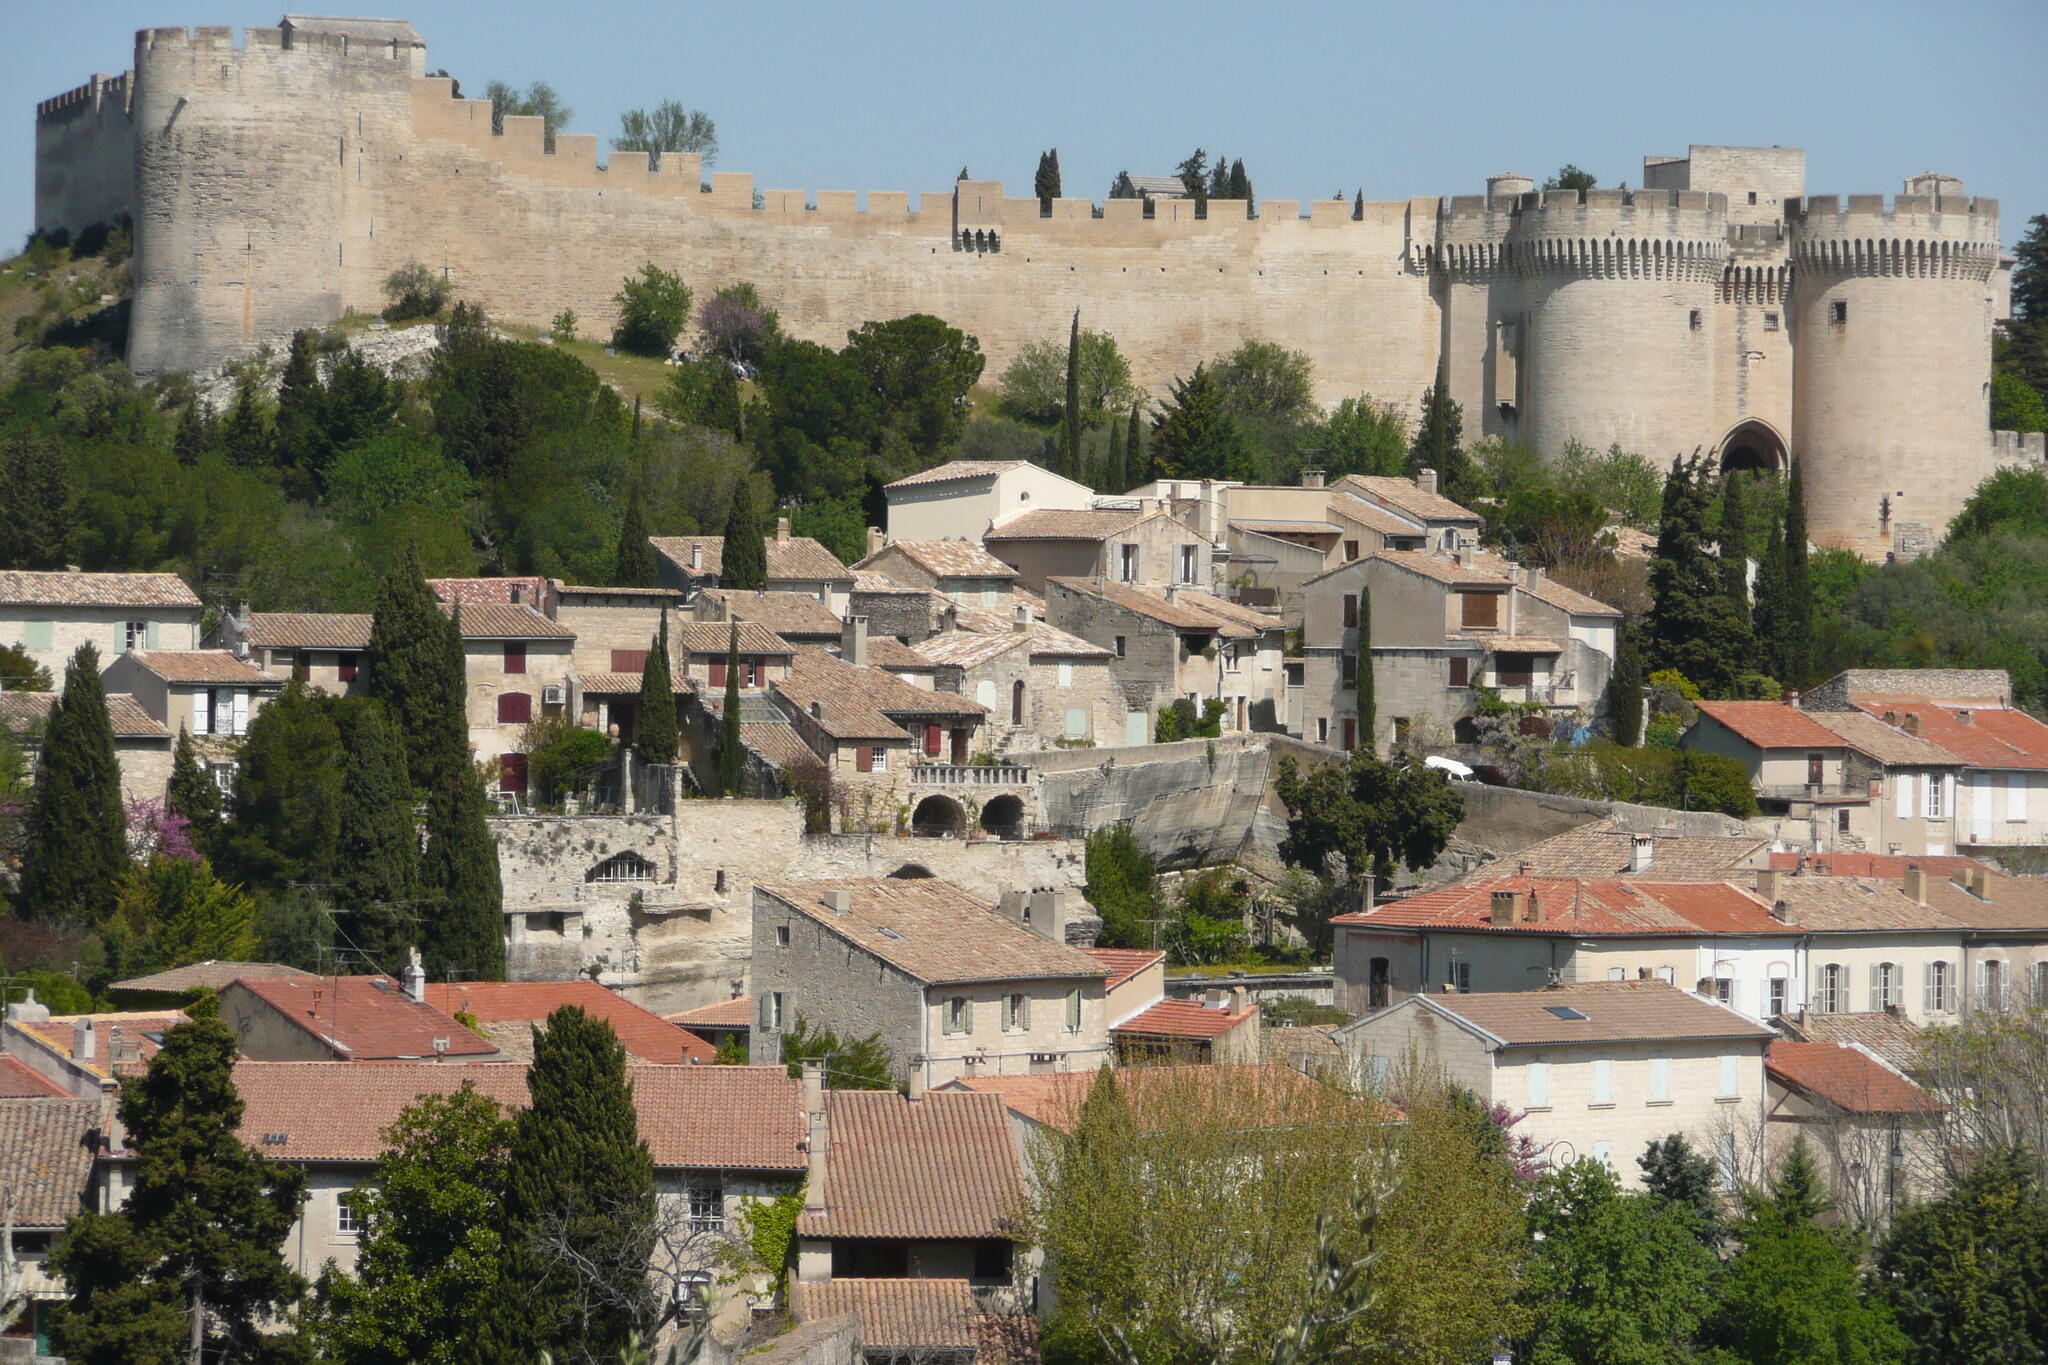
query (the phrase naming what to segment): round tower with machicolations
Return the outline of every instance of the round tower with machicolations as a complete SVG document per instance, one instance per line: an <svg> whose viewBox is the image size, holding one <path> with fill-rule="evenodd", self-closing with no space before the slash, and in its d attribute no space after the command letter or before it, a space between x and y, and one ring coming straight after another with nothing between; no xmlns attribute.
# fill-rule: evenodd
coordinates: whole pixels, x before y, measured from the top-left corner
<svg viewBox="0 0 2048 1365"><path fill-rule="evenodd" d="M1793 288L1794 365L1794 448L1802 458L1809 533L1818 546L1853 549L1868 558L1917 556L1936 543L1986 472L1993 275L2000 258L1997 202L1964 197L1961 182L1944 177L1918 177L1889 205L1881 195L1815 196L1791 200L1786 210Z"/></svg>

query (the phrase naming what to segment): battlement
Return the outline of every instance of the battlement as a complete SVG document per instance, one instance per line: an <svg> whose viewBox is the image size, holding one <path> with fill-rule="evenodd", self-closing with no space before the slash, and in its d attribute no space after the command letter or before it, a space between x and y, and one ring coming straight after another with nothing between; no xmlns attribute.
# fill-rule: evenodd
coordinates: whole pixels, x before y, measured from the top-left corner
<svg viewBox="0 0 2048 1365"><path fill-rule="evenodd" d="M1814 196L1788 201L1786 222L1795 263L1803 270L1819 275L1877 275L1978 281L1988 279L2000 256L1997 200L1985 198L1949 201L1934 196L1901 194L1890 200L1884 195L1851 195L1845 204L1835 196Z"/></svg>
<svg viewBox="0 0 2048 1365"><path fill-rule="evenodd" d="M138 64L149 56L171 56L188 53L321 52L344 59L368 62L413 62L422 45L399 38L366 38L343 32L274 27L247 26L240 30L242 41L237 44L237 30L230 26L203 26L191 28L163 27L139 30L135 35Z"/></svg>
<svg viewBox="0 0 2048 1365"><path fill-rule="evenodd" d="M1984 220L1995 238L2000 201L1986 197L1972 197L1966 200L1944 196L1902 193L1891 197L1880 194L1848 195L1845 200L1835 195L1794 197L1786 201L1785 218L1800 232L1828 231L1829 219L1838 223L1845 232L1868 232L1874 220L1916 219L1928 217Z"/></svg>
<svg viewBox="0 0 2048 1365"><path fill-rule="evenodd" d="M2011 431L1993 431L1992 436L1993 459L1999 466L2038 466L2048 463L2048 437L2040 432L2019 433Z"/></svg>
<svg viewBox="0 0 2048 1365"><path fill-rule="evenodd" d="M118 103L123 112L128 112L132 95L132 72L125 72L117 77L96 73L88 82L56 96L38 102L36 112L37 121L75 117L85 112L101 109L109 104Z"/></svg>

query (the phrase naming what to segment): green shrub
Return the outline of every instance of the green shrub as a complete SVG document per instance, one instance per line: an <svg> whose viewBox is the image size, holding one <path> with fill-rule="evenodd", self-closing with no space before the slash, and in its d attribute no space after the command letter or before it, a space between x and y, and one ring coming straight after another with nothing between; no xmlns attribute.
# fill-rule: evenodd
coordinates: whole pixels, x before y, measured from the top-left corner
<svg viewBox="0 0 2048 1365"><path fill-rule="evenodd" d="M676 338L690 322L693 292L675 275L649 262L642 267L638 278L627 276L613 299L620 315L611 339L615 348L635 354L666 357L672 349Z"/></svg>
<svg viewBox="0 0 2048 1365"><path fill-rule="evenodd" d="M573 341L577 339L578 316L573 310L565 308L553 317L550 324L550 334L555 341L560 342Z"/></svg>
<svg viewBox="0 0 2048 1365"><path fill-rule="evenodd" d="M393 302L382 312L385 319L393 322L437 316L446 304L452 292L452 284L431 267L418 262L413 262L391 273L385 281L385 290Z"/></svg>
<svg viewBox="0 0 2048 1365"><path fill-rule="evenodd" d="M609 761L613 755L612 741L599 731L574 724L560 716L544 716L527 724L523 744L528 757L528 773L537 791L556 798L572 793L582 794L595 774L591 770Z"/></svg>

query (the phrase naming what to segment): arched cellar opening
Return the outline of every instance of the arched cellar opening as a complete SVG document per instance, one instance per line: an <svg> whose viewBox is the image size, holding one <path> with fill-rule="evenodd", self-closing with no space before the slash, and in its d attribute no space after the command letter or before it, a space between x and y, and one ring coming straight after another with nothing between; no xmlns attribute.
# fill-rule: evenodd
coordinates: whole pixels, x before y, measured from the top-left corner
<svg viewBox="0 0 2048 1365"><path fill-rule="evenodd" d="M930 879L934 876L931 871L922 865L912 863L903 865L888 875L890 879L914 880L921 879Z"/></svg>
<svg viewBox="0 0 2048 1365"><path fill-rule="evenodd" d="M967 823L965 810L958 802L949 797L934 794L923 798L913 810L911 820L912 834L917 837L959 837L965 834Z"/></svg>
<svg viewBox="0 0 2048 1365"><path fill-rule="evenodd" d="M981 811L980 824L985 830L1001 838L1014 840L1024 838L1024 804L1020 797L1010 794L1003 794L990 799Z"/></svg>
<svg viewBox="0 0 2048 1365"><path fill-rule="evenodd" d="M1722 472L1751 471L1769 474L1783 473L1789 464L1785 442L1768 424L1756 419L1740 423L1726 435L1720 445Z"/></svg>

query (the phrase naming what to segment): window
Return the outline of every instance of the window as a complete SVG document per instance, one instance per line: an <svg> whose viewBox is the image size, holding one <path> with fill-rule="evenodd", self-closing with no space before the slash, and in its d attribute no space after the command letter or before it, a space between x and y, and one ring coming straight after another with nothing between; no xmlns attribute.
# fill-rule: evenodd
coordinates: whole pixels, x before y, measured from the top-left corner
<svg viewBox="0 0 2048 1365"><path fill-rule="evenodd" d="M361 1232L362 1223L350 1202L349 1195L345 1194L337 1200L335 1225L337 1234L343 1237L355 1237Z"/></svg>
<svg viewBox="0 0 2048 1365"><path fill-rule="evenodd" d="M225 798L232 799L235 785L236 765L230 762L209 765L210 772L217 787Z"/></svg>
<svg viewBox="0 0 2048 1365"><path fill-rule="evenodd" d="M785 998L782 992L768 992L761 995L759 1014L762 1028L768 1030L778 1030L782 1028L785 1015Z"/></svg>
<svg viewBox="0 0 2048 1365"><path fill-rule="evenodd" d="M597 883L635 882L652 880L656 872L653 863L635 852L628 850L615 854L595 865L586 876L586 882Z"/></svg>
<svg viewBox="0 0 2048 1365"><path fill-rule="evenodd" d="M679 1273L675 1282L675 1291L678 1320L685 1322L701 1322L708 1314L712 1277L709 1271L688 1271Z"/></svg>
<svg viewBox="0 0 2048 1365"><path fill-rule="evenodd" d="M1087 737L1087 711L1082 708L1066 708L1065 715L1064 732L1067 739L1083 739Z"/></svg>
<svg viewBox="0 0 2048 1365"><path fill-rule="evenodd" d="M1318 717L1316 722L1317 730L1317 740L1319 744L1327 745L1329 736L1329 717Z"/></svg>
<svg viewBox="0 0 2048 1365"><path fill-rule="evenodd" d="M1548 1072L1549 1063L1531 1063L1528 1068L1528 1107L1534 1109L1547 1108L1549 1104Z"/></svg>
<svg viewBox="0 0 2048 1365"><path fill-rule="evenodd" d="M1603 1105L1612 1103L1612 1076L1613 1064L1612 1059L1595 1059L1592 1064L1592 1104Z"/></svg>
<svg viewBox="0 0 2048 1365"><path fill-rule="evenodd" d="M856 771L864 773L873 771L875 767L875 756L878 750L870 746L856 746L854 751Z"/></svg>
<svg viewBox="0 0 2048 1365"><path fill-rule="evenodd" d="M1393 741L1398 745L1404 745L1409 742L1412 730L1412 722L1410 717L1404 716L1396 716L1392 720Z"/></svg>
<svg viewBox="0 0 2048 1365"><path fill-rule="evenodd" d="M497 719L500 724L524 724L531 719L532 695L520 692L505 692L497 697Z"/></svg>
<svg viewBox="0 0 2048 1365"><path fill-rule="evenodd" d="M2005 1001L2005 963L1997 959L1986 959L1979 964L1978 997L1977 1004L1978 1008L1995 1011L2003 1009Z"/></svg>
<svg viewBox="0 0 2048 1365"><path fill-rule="evenodd" d="M1343 549L1344 557L1347 562L1359 559L1360 543L1357 539L1346 539L1343 543Z"/></svg>
<svg viewBox="0 0 2048 1365"><path fill-rule="evenodd" d="M1824 754L1813 752L1806 755L1807 769L1806 783L1811 786L1818 786L1824 782Z"/></svg>
<svg viewBox="0 0 2048 1365"><path fill-rule="evenodd" d="M1830 320L1834 325L1845 325L1848 318L1848 302L1843 300L1837 300L1830 303Z"/></svg>
<svg viewBox="0 0 2048 1365"><path fill-rule="evenodd" d="M1179 547L1179 576L1178 581L1184 584L1196 584L1197 547L1189 545Z"/></svg>
<svg viewBox="0 0 2048 1365"><path fill-rule="evenodd" d="M1469 962L1461 961L1452 961L1449 965L1448 984L1454 993L1471 993L1471 971Z"/></svg>
<svg viewBox="0 0 2048 1365"><path fill-rule="evenodd" d="M1594 1142L1592 1149L1592 1156L1594 1160L1604 1167L1612 1168L1612 1153L1611 1142L1604 1140Z"/></svg>
<svg viewBox="0 0 2048 1365"><path fill-rule="evenodd" d="M721 1232L725 1225L725 1212L724 1193L721 1186L692 1186L689 1191L689 1227L692 1232Z"/></svg>
<svg viewBox="0 0 2048 1365"><path fill-rule="evenodd" d="M944 1006L943 1031L949 1035L965 1034L971 1031L972 1025L971 1002L964 997L955 996L947 999Z"/></svg>
<svg viewBox="0 0 2048 1365"><path fill-rule="evenodd" d="M345 683L355 681L358 674L359 654L351 652L337 654L337 674L340 681Z"/></svg>
<svg viewBox="0 0 2048 1365"><path fill-rule="evenodd" d="M1606 979L1610 981L1618 982L1627 980L1626 968L1618 966L1607 968Z"/></svg>
<svg viewBox="0 0 2048 1365"><path fill-rule="evenodd" d="M144 621L127 621L124 630L124 648L128 650L145 650L149 647L148 634L148 623Z"/></svg>
<svg viewBox="0 0 2048 1365"><path fill-rule="evenodd" d="M924 726L923 751L927 757L937 757L942 752L942 727L935 723L928 723Z"/></svg>
<svg viewBox="0 0 2048 1365"><path fill-rule="evenodd" d="M1774 333L1780 330L1779 314L1774 311L1768 311L1763 314L1763 330L1767 333Z"/></svg>
<svg viewBox="0 0 2048 1365"><path fill-rule="evenodd" d="M1021 679L1013 682L1011 693L1011 725L1023 725L1025 718L1026 686Z"/></svg>
<svg viewBox="0 0 2048 1365"><path fill-rule="evenodd" d="M1844 806L1837 811L1836 822L1837 832L1843 834L1851 833L1851 811L1849 807Z"/></svg>
<svg viewBox="0 0 2048 1365"><path fill-rule="evenodd" d="M1716 977L1714 984L1714 997L1718 1003L1732 1006L1734 1002L1734 983L1731 977Z"/></svg>
<svg viewBox="0 0 2048 1365"><path fill-rule="evenodd" d="M1057 686L1068 687L1073 684L1073 663L1063 661L1058 664L1056 670Z"/></svg>
<svg viewBox="0 0 2048 1365"><path fill-rule="evenodd" d="M1138 565L1139 547L1132 544L1122 544L1117 546L1117 574L1119 581L1127 583L1136 582L1138 574Z"/></svg>
<svg viewBox="0 0 2048 1365"><path fill-rule="evenodd" d="M997 701L997 686L993 680L987 679L977 681L975 698L976 702L988 710L993 711Z"/></svg>
<svg viewBox="0 0 2048 1365"><path fill-rule="evenodd" d="M1929 1013L1942 1013L1951 1012L1955 1009L1953 965L1946 961L1935 961L1926 964L1923 971L1923 1009Z"/></svg>
<svg viewBox="0 0 2048 1365"><path fill-rule="evenodd" d="M985 608L995 608L998 604L998 596L997 589L993 586L984 586L980 591L980 605Z"/></svg>
<svg viewBox="0 0 2048 1365"><path fill-rule="evenodd" d="M1066 1029L1071 1033L1078 1033L1082 1026L1082 996L1079 988L1068 991L1065 1003Z"/></svg>
<svg viewBox="0 0 2048 1365"><path fill-rule="evenodd" d="M1747 204L1753 206L1758 204L1758 193L1752 190L1747 192Z"/></svg>
<svg viewBox="0 0 2048 1365"><path fill-rule="evenodd" d="M499 760L499 791L523 796L528 791L528 754L515 752L501 754Z"/></svg>
<svg viewBox="0 0 2048 1365"><path fill-rule="evenodd" d="M526 660L527 649L523 642L506 642L503 647L503 672L507 674L523 674L527 671Z"/></svg>
<svg viewBox="0 0 2048 1365"><path fill-rule="evenodd" d="M1113 638L1113 645L1115 656L1119 658L1126 658L1126 636L1116 634Z"/></svg>
<svg viewBox="0 0 2048 1365"><path fill-rule="evenodd" d="M1496 629L1499 623L1500 594L1489 592L1466 592L1460 594L1461 614L1461 625L1466 628Z"/></svg>
<svg viewBox="0 0 2048 1365"><path fill-rule="evenodd" d="M1898 969L1895 964L1884 962L1872 968L1870 976L1870 1011L1882 1012L1899 1003Z"/></svg>
<svg viewBox="0 0 2048 1365"><path fill-rule="evenodd" d="M639 673L645 671L648 650L612 649L610 653L611 659L611 671L617 673Z"/></svg>
<svg viewBox="0 0 2048 1365"><path fill-rule="evenodd" d="M1651 1059L1650 1070L1649 1101L1653 1103L1666 1103L1671 1100L1670 1077L1671 1067L1669 1058L1659 1057Z"/></svg>
<svg viewBox="0 0 2048 1365"><path fill-rule="evenodd" d="M788 948L791 944L791 931L789 925L777 925L775 929L775 943L778 948Z"/></svg>
<svg viewBox="0 0 2048 1365"><path fill-rule="evenodd" d="M1668 965L1656 967L1655 978L1667 985L1675 985L1675 968Z"/></svg>
<svg viewBox="0 0 2048 1365"><path fill-rule="evenodd" d="M1740 1057L1731 1054L1722 1056L1719 1060L1719 1086L1718 1095L1722 1098L1732 1098L1740 1095Z"/></svg>
<svg viewBox="0 0 2048 1365"><path fill-rule="evenodd" d="M1928 819L1944 819L1944 780L1938 775L1930 774L1924 783L1925 791L1925 814Z"/></svg>
<svg viewBox="0 0 2048 1365"><path fill-rule="evenodd" d="M1345 628L1354 628L1358 625L1359 615L1358 611L1359 599L1357 594L1343 594L1342 602L1343 608L1343 619L1342 623Z"/></svg>
<svg viewBox="0 0 2048 1365"><path fill-rule="evenodd" d="M1820 966L1814 1007L1817 1012L1826 1013L1842 1012L1846 1004L1847 971L1841 964L1830 963Z"/></svg>
<svg viewBox="0 0 2048 1365"><path fill-rule="evenodd" d="M2009 822L2024 822L2027 818L2027 803L2028 781L2024 773L2012 772L2005 774L2006 788L2006 810L2005 819Z"/></svg>
<svg viewBox="0 0 2048 1365"><path fill-rule="evenodd" d="M1471 659L1462 656L1452 658L1448 661L1449 669L1449 686L1460 688L1469 686Z"/></svg>
<svg viewBox="0 0 2048 1365"><path fill-rule="evenodd" d="M1692 309L1689 313L1689 329L1693 331L1703 330L1703 309Z"/></svg>
<svg viewBox="0 0 2048 1365"><path fill-rule="evenodd" d="M1003 999L1002 1027L1004 1032L1021 1032L1029 1029L1029 998L1022 993L1009 993Z"/></svg>
<svg viewBox="0 0 2048 1365"><path fill-rule="evenodd" d="M1352 717L1345 717L1342 722L1342 738L1341 747L1346 752L1354 752L1358 746L1357 719Z"/></svg>
<svg viewBox="0 0 2048 1365"><path fill-rule="evenodd" d="M2036 1008L2048 1009L2048 961L2034 963L2032 974L2032 999Z"/></svg>
<svg viewBox="0 0 2048 1365"><path fill-rule="evenodd" d="M1768 1015L1773 1018L1783 1015L1788 1007L1788 980L1782 976L1773 976L1768 983Z"/></svg>
<svg viewBox="0 0 2048 1365"><path fill-rule="evenodd" d="M54 648L53 640L54 622L46 620L29 620L24 623L24 649L48 651Z"/></svg>
<svg viewBox="0 0 2048 1365"><path fill-rule="evenodd" d="M1717 1162L1722 1188L1731 1194L1741 1186L1737 1167L1738 1153L1736 1136L1729 1132L1722 1132L1717 1143Z"/></svg>
<svg viewBox="0 0 2048 1365"><path fill-rule="evenodd" d="M1340 674L1341 686L1348 689L1356 687L1358 679L1357 659L1355 654L1346 653L1340 659Z"/></svg>

